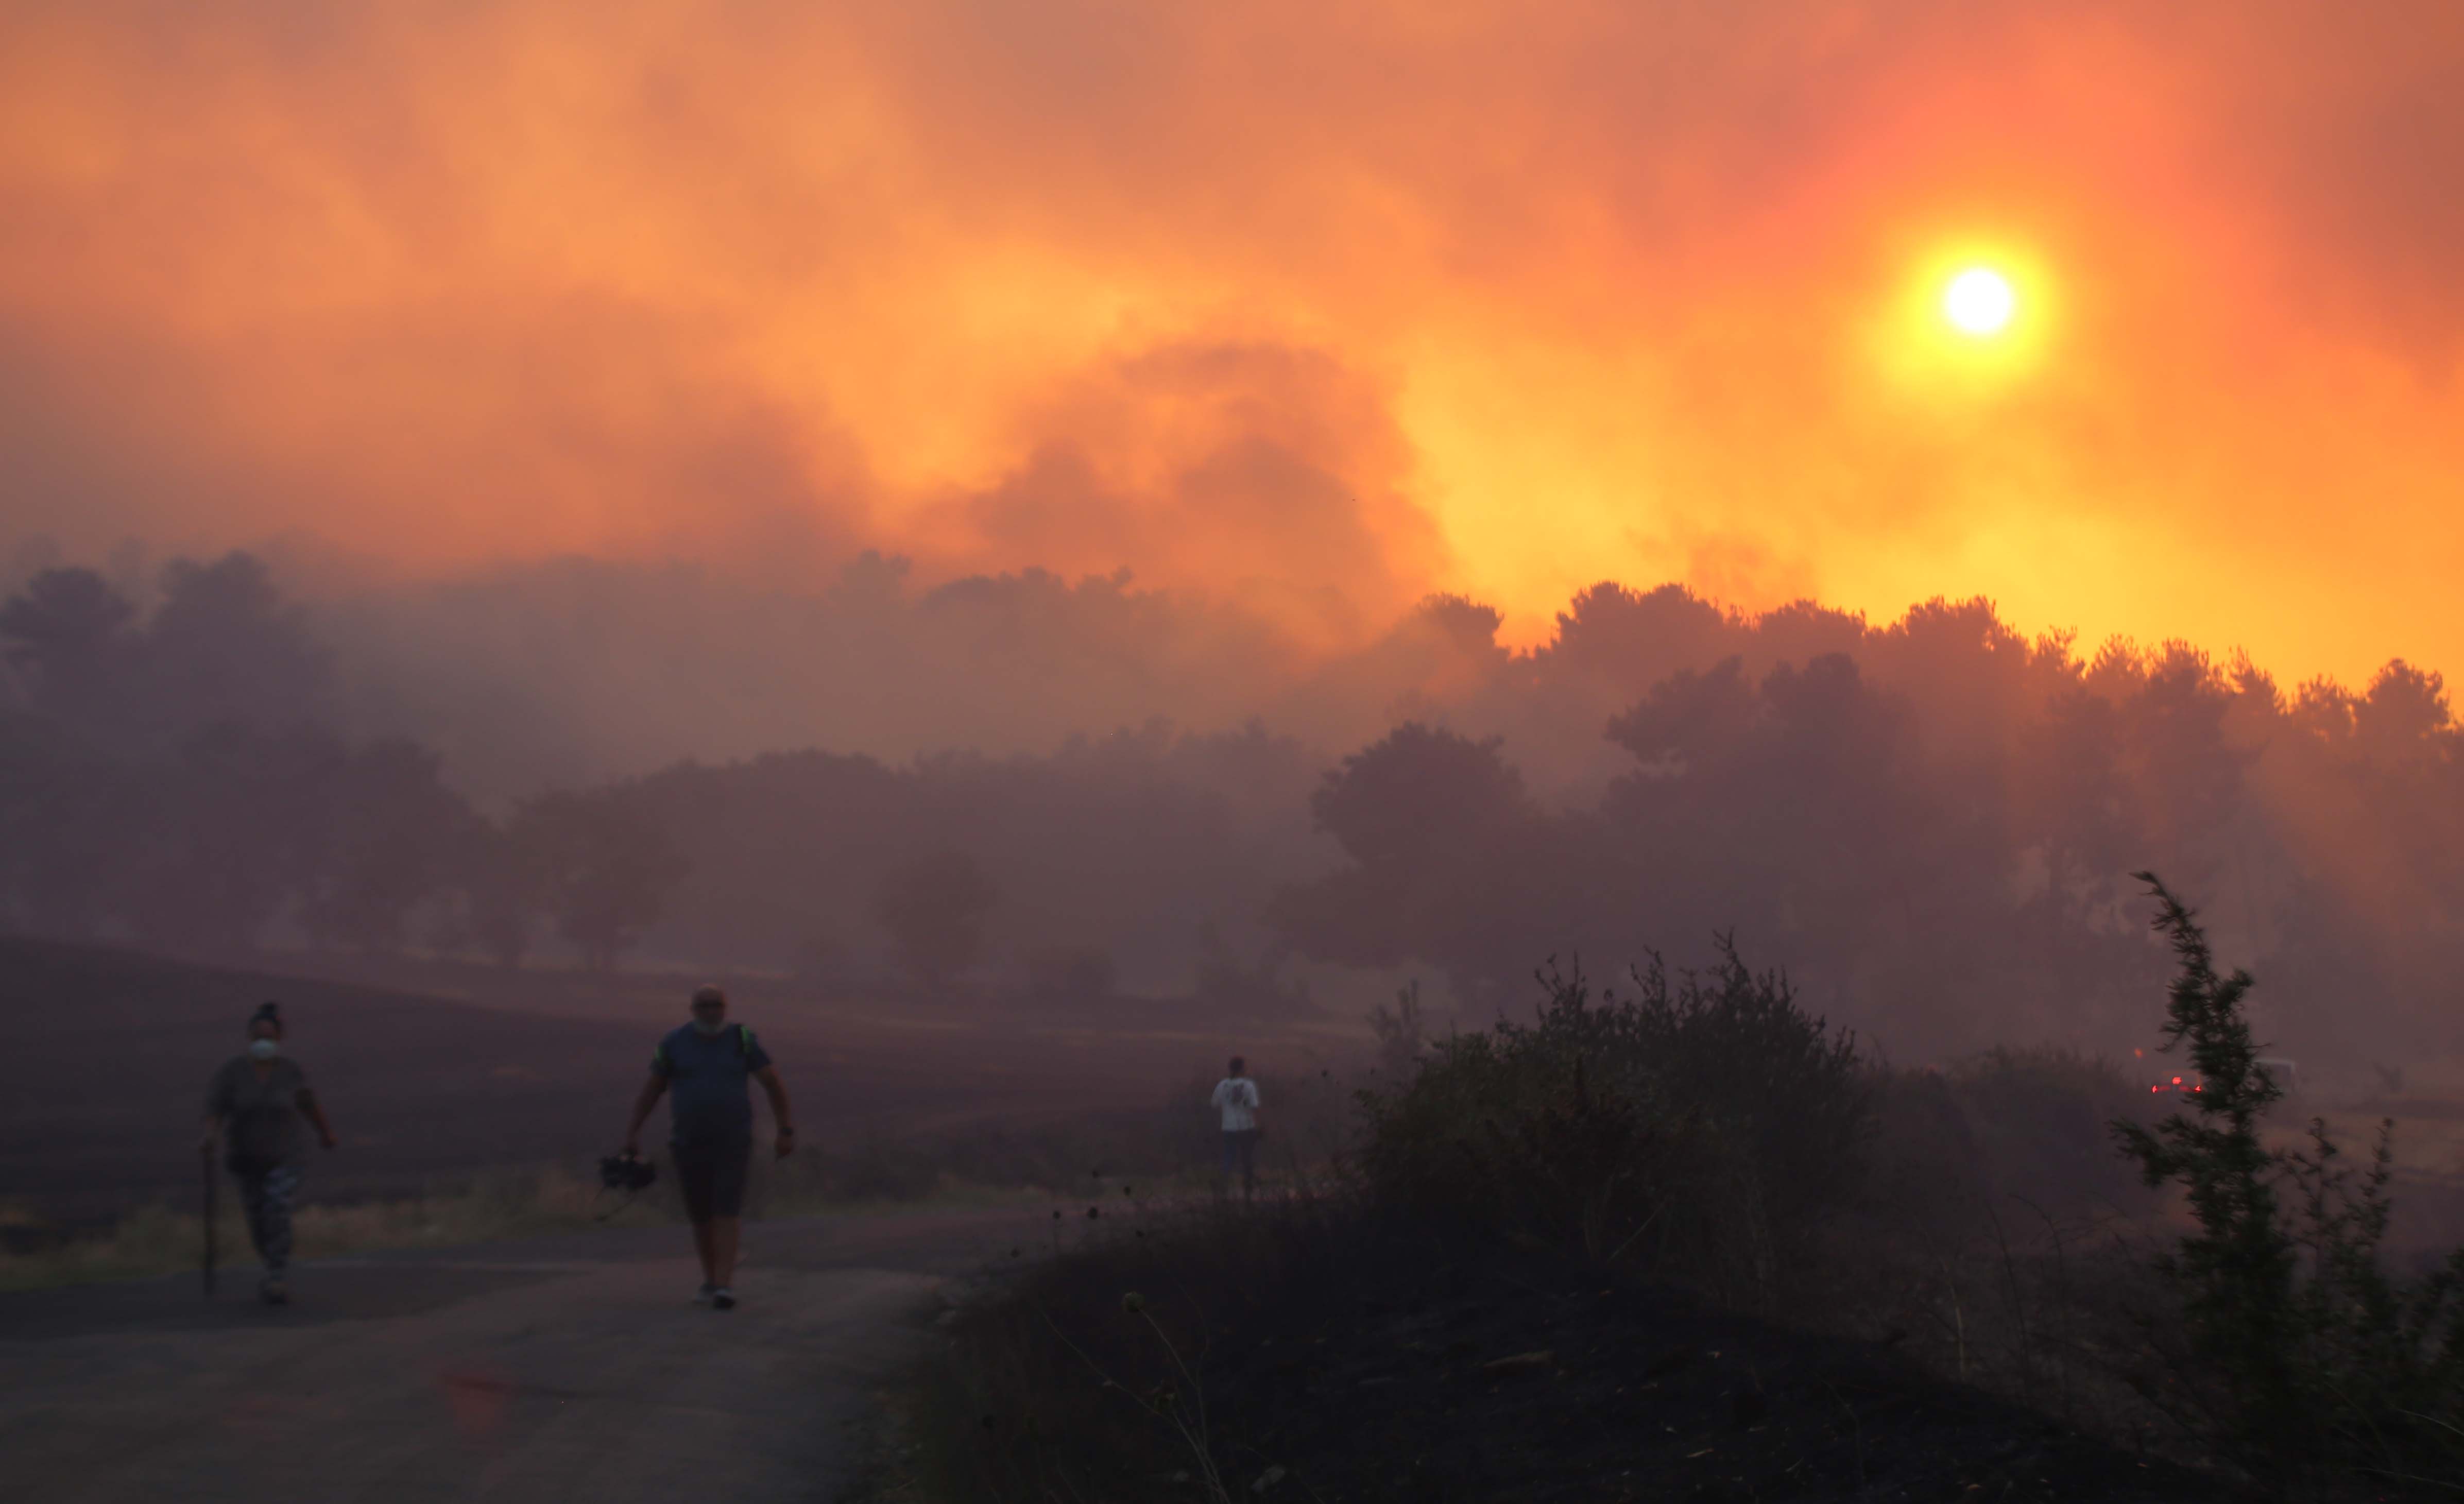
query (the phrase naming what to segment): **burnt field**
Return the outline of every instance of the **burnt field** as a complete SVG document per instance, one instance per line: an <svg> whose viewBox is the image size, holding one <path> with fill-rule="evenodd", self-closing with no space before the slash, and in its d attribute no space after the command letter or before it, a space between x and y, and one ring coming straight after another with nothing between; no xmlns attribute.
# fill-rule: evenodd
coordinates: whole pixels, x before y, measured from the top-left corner
<svg viewBox="0 0 2464 1504"><path fill-rule="evenodd" d="M614 1147L653 1042L683 1017L682 1001L694 979L631 975L605 979L477 967L396 968L390 987L367 977L287 975L190 965L121 950L13 940L0 942L0 1012L23 1037L50 1040L58 1056L26 1072L0 1106L0 1195L19 1228L97 1225L146 1204L194 1196L199 1099L209 1073L239 1048L244 1019L261 1000L279 999L289 1024L287 1048L308 1070L344 1141L312 1165L311 1196L325 1201L413 1195L441 1179L506 1165L587 1161ZM821 1005L782 984L731 979L736 1016L757 1028L781 1065L809 1149L993 1140L1044 1124L1083 1120L1141 1128L1220 1062L1226 1039L1118 1019L1026 1018L987 1011L896 1012ZM1281 1052L1305 1059L1340 1042L1289 1035ZM1262 1054L1256 1031L1227 1042Z"/></svg>
<svg viewBox="0 0 2464 1504"><path fill-rule="evenodd" d="M1025 1272L954 1317L951 1347L914 1402L919 1461L880 1498L1038 1499L1082 1496L1200 1501L1253 1495L1419 1504L1638 1500L1991 1500L2042 1504L2225 1504L2266 1495L2171 1459L2156 1436L2087 1435L2049 1390L2020 1404L1953 1381L1891 1340L1863 1340L1760 1319L1611 1268L1449 1228L1398 1223L1341 1205L1287 1203L1258 1215L1161 1223Z"/></svg>

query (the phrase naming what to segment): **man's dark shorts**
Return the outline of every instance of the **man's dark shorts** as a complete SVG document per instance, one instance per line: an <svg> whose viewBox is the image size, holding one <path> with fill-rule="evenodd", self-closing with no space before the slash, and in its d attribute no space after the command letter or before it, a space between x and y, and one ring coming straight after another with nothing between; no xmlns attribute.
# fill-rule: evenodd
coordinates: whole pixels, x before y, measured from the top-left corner
<svg viewBox="0 0 2464 1504"><path fill-rule="evenodd" d="M1237 1170L1245 1178L1254 1178L1256 1149L1261 1135L1258 1129L1229 1130L1223 1133L1222 1173L1228 1177Z"/></svg>
<svg viewBox="0 0 2464 1504"><path fill-rule="evenodd" d="M671 1149L678 1181L690 1220L697 1224L717 1217L740 1217L751 1150L750 1138L672 1144Z"/></svg>

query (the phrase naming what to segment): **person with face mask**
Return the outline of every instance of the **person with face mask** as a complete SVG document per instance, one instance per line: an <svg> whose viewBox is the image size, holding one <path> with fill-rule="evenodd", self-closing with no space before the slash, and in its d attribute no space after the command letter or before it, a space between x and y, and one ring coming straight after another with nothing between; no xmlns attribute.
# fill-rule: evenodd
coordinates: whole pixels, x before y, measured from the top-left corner
<svg viewBox="0 0 2464 1504"><path fill-rule="evenodd" d="M209 1154L220 1139L226 1147L225 1164L239 1183L251 1237L263 1267L259 1296L269 1304L288 1303L287 1272L292 1244L292 1210L301 1175L298 1124L302 1118L313 1125L323 1147L333 1149L338 1139L301 1068L282 1052L283 1027L277 1004L268 1001L249 1020L247 1051L226 1062L210 1079L206 1099L203 1144Z"/></svg>
<svg viewBox="0 0 2464 1504"><path fill-rule="evenodd" d="M783 1084L769 1055L747 1027L726 1023L726 997L720 988L707 984L693 994L692 1022L670 1032L653 1051L649 1077L637 1096L623 1144L626 1157L639 1158L639 1135L661 1095L672 1090L671 1149L704 1275L696 1299L723 1312L737 1304L732 1289L754 1123L748 1082L759 1081L769 1101L775 1125L777 1156L783 1158L795 1147L792 1116Z"/></svg>

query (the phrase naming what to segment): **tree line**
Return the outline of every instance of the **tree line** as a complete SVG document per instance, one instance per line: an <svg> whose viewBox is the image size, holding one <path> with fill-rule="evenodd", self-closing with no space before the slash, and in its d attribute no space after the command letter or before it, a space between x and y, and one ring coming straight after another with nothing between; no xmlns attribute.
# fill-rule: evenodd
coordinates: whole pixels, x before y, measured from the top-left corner
<svg viewBox="0 0 2464 1504"><path fill-rule="evenodd" d="M1788 964L1818 1005L1926 1051L2032 1035L2105 1044L2132 1037L2134 1006L2166 964L2127 903L2133 868L2159 865L2204 896L2234 942L2265 957L2287 1012L2270 1026L2328 1048L2453 1048L2464 1020L2451 983L2464 950L2464 750L2439 674L2392 660L2358 692L2321 678L2287 692L2244 656L2222 661L2181 642L2145 650L2119 640L2083 656L2064 634L2024 638L1980 601L1923 605L1888 628L1808 606L1752 618L1723 612L1672 586L1645 594L1605 585L1576 598L1552 643L1533 654L1494 653L1474 702L1497 733L1410 722L1339 763L1312 794L1313 818L1349 858L1339 870L1279 894L1274 920L1304 955L1360 964L1413 961L1444 969L1459 994L1499 1000L1528 978L1535 957L1579 950L1619 960L1735 927ZM1531 794L1516 752L1546 751L1572 705L1586 704L1622 763L1588 798L1550 803Z"/></svg>
<svg viewBox="0 0 2464 1504"><path fill-rule="evenodd" d="M335 725L332 663L258 561L236 553L212 564L176 563L165 573L159 605L145 614L91 569L50 568L0 606L0 642L12 676L11 702L0 716L0 900L22 928L63 939L120 938L176 954L248 953L282 922L310 943L385 956L420 941L517 962L544 914L586 958L607 964L656 919L681 868L660 833L588 793L550 794L496 820L478 811L447 781L442 754L408 738L352 739Z"/></svg>
<svg viewBox="0 0 2464 1504"><path fill-rule="evenodd" d="M2247 659L2018 633L1983 602L1933 602L1884 627L1809 604L1747 617L1671 587L1582 591L1536 651L1503 649L1493 609L1442 596L1315 681L1382 704L1389 731L1346 755L1258 722L1198 733L1157 722L1074 739L1044 756L947 753L900 762L809 749L537 791L482 808L456 785L444 751L414 737L355 735L335 686L350 675L256 559L174 564L144 609L91 569L46 569L0 604L0 914L19 929L211 955L282 942L386 954L424 949L518 963L554 940L594 968L638 957L796 969L824 986L935 992L996 985L1032 999L1169 991L1227 1010L1309 1007L1294 962L1435 970L1475 1015L1498 1006L1544 956L1628 958L1735 929L1792 971L1813 1003L1917 1052L2027 1035L2109 1043L2133 1031L2130 1004L2165 963L2125 908L2130 870L2158 865L2205 898L2221 931L2278 977L2288 1036L2365 1022L2390 1045L2451 1045L2464 882L2464 763L2439 675L2392 661L2357 691L2321 679L2286 691Z"/></svg>
<svg viewBox="0 0 2464 1504"><path fill-rule="evenodd" d="M236 956L268 944L306 944L385 958L415 949L519 964L554 935L583 966L609 970L649 942L667 960L791 968L825 985L946 993L999 970L1001 984L1041 999L1103 997L1143 981L1232 1008L1306 1008L1257 916L1276 882L1308 869L1313 840L1299 814L1317 763L1295 742L1255 726L1197 738L1154 722L1027 759L946 754L894 766L869 756L788 751L715 768L688 762L642 777L542 791L484 810L453 785L443 752L409 736L354 737L336 702L338 669L301 607L285 600L260 561L239 553L210 564L174 564L148 611L90 568L48 568L0 605L0 649L10 674L0 702L0 914L16 928L60 938L121 940L178 955Z"/></svg>

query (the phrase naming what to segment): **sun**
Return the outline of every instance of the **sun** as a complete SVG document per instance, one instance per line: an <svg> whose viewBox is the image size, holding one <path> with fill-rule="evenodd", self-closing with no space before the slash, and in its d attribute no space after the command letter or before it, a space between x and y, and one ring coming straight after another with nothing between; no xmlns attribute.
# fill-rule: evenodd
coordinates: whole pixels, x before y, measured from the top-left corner
<svg viewBox="0 0 2464 1504"><path fill-rule="evenodd" d="M1943 233L1926 232L1860 329L1870 357L1914 398L1962 405L1990 399L2038 373L2057 355L2066 314L2059 282L2046 257L2026 242L2005 235Z"/></svg>
<svg viewBox="0 0 2464 1504"><path fill-rule="evenodd" d="M2016 309L2016 297L2010 280L2001 274L1987 267L1972 267L1956 274L1946 286L1942 301L1944 316L1961 332L1974 338L1988 338L2002 332L2010 323Z"/></svg>

